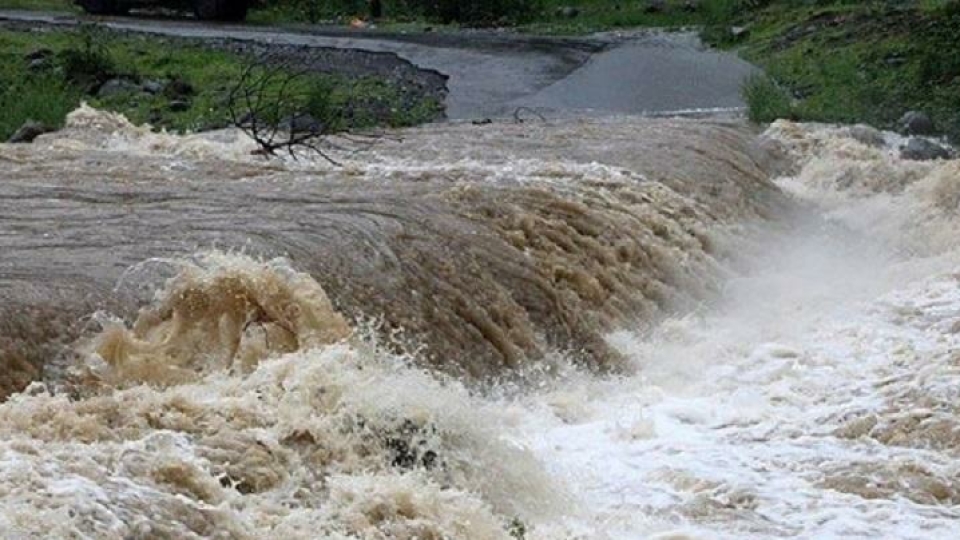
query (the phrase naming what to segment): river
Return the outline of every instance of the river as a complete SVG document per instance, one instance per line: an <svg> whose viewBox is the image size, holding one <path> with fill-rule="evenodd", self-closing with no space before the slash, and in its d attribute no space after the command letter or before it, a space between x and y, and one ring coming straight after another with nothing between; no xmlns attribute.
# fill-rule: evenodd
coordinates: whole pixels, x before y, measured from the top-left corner
<svg viewBox="0 0 960 540"><path fill-rule="evenodd" d="M7 367L2 387L13 394L0 406L0 526L4 538L537 538L953 538L960 515L958 409L960 307L957 224L960 162L903 162L892 133L881 143L849 128L778 122L761 134L737 120L615 117L524 122L446 123L397 132L355 152L336 151L341 168L313 156L265 161L237 131L181 136L154 133L85 106L72 114L65 129L26 146L0 145L0 250L0 358Z"/></svg>

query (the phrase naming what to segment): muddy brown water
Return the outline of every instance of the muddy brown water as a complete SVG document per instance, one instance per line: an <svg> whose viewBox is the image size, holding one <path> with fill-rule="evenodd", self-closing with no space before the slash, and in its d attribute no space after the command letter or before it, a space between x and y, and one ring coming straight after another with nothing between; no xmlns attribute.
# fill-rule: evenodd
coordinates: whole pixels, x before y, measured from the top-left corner
<svg viewBox="0 0 960 540"><path fill-rule="evenodd" d="M572 121L553 124L438 125L396 134L403 140L386 139L334 168L320 159L272 162L250 154L250 143L233 131L182 138L150 133L112 116L84 108L73 115L69 128L29 146L0 146L5 178L0 183L0 249L5 254L0 265L0 357L5 368L4 394L41 375L45 365L71 351L70 344L90 328L87 316L99 309L131 319L150 298L137 287L159 286L167 275L143 261L185 259L205 250L241 251L258 258L287 257L292 267L315 278L346 320L378 319L383 333L407 348L422 347L422 360L447 372L479 379L498 376L559 351L601 370L618 369L618 355L605 343L603 334L624 321L653 320L667 310L701 300L715 290L722 271L722 231L725 223L764 216L779 199L763 171L765 157L752 144L753 133L737 123L655 119Z"/></svg>

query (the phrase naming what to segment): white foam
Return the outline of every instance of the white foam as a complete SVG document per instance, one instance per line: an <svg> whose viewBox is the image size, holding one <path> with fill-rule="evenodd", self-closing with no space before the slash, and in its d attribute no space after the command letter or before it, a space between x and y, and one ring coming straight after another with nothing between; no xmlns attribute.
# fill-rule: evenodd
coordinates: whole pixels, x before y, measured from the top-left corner
<svg viewBox="0 0 960 540"><path fill-rule="evenodd" d="M581 507L589 510L579 525L613 538L917 538L955 538L960 519L960 447L957 443L960 334L960 257L940 240L923 235L927 229L904 227L903 209L917 205L923 190L845 192L821 173L847 169L868 154L905 182L920 181L947 164L917 166L819 129L801 138L799 173L780 184L804 200L822 205L833 218L833 226L806 221L787 233L770 235L759 243L766 248L729 287L717 308L668 321L651 335L623 331L610 339L640 367L637 377L600 381L586 375L524 399L527 442L551 471L576 488ZM864 238L863 216L878 211L902 227L885 229L889 234ZM940 214L930 205L926 217L942 227L952 209ZM571 401L570 395L590 401L556 409L553 403ZM926 257L902 248L926 245ZM809 146L827 145L822 153Z"/></svg>

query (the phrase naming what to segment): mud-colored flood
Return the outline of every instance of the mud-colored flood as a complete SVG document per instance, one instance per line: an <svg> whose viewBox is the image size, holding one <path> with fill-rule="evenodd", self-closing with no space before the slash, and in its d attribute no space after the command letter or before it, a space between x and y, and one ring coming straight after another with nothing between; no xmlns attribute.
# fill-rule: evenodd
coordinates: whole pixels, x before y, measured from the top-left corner
<svg viewBox="0 0 960 540"><path fill-rule="evenodd" d="M0 353L5 401L0 407L0 534L5 538L718 538L831 537L950 538L960 516L957 453L957 333L960 323L955 229L960 178L957 162L905 162L896 157L895 136L863 138L863 130L778 123L761 135L734 121L622 118L545 122L436 125L389 135L370 148L336 152L342 168L312 157L266 161L242 135L232 131L183 137L152 133L111 115L84 107L71 115L66 129L28 146L0 145Z"/></svg>

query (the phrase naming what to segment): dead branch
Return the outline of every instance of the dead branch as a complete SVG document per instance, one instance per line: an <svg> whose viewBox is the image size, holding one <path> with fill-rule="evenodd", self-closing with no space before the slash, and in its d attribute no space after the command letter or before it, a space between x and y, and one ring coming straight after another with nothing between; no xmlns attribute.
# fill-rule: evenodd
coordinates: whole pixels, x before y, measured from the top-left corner
<svg viewBox="0 0 960 540"><path fill-rule="evenodd" d="M341 164L330 154L335 151L355 152L367 149L384 136L378 133L334 133L324 119L313 117L309 106L312 93L324 91L311 83L311 70L294 64L289 58L273 55L262 55L245 64L236 82L227 95L227 108L231 123L243 131L255 141L263 155L274 156L285 152L296 161L298 153L316 154L335 166ZM352 149L337 143L333 139L340 139L351 144Z"/></svg>

